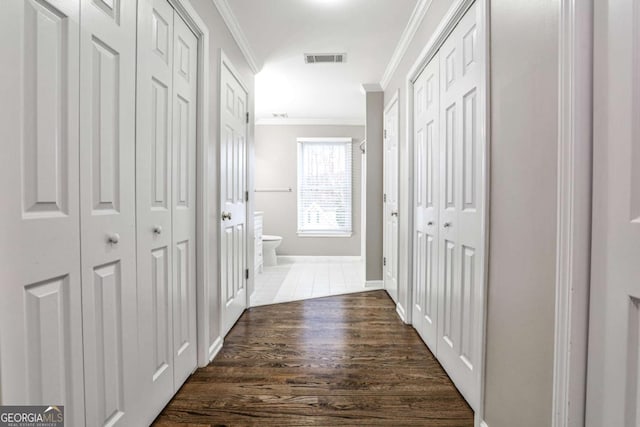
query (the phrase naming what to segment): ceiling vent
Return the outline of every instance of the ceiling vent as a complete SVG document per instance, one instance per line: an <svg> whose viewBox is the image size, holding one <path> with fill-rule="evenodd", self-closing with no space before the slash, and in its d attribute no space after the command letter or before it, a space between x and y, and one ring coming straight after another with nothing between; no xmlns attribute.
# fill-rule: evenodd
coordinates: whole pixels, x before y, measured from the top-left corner
<svg viewBox="0 0 640 427"><path fill-rule="evenodd" d="M305 59L305 63L309 64L324 63L342 63L346 62L346 53L330 54L304 54Z"/></svg>

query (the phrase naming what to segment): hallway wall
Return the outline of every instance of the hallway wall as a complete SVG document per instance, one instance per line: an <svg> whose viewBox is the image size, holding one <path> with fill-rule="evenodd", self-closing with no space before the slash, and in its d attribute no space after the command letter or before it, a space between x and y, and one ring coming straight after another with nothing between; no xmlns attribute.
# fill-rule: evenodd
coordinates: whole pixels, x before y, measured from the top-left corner
<svg viewBox="0 0 640 427"><path fill-rule="evenodd" d="M486 377L485 420L490 427L510 427L517 421L519 427L534 427L551 424L555 285L557 130L558 97L557 72L559 4L557 0L534 0L523 2L508 0L490 0L491 19L491 153L490 157L491 183ZM392 98L396 90L400 91L400 119L401 182L408 181L406 123L406 77L409 69L453 1L449 0L433 0L427 14L385 92L385 102ZM406 244L408 231L406 213L400 210L401 259L406 259L411 254ZM399 301L407 301L407 267L403 264L400 276ZM407 206L408 194L406 186L401 186L401 206Z"/></svg>
<svg viewBox="0 0 640 427"><path fill-rule="evenodd" d="M361 224L361 156L358 145L365 135L365 126L301 125L258 125L255 129L255 189L292 187L292 193L255 192L255 210L264 212L264 234L278 235L283 237L282 245L277 249L278 255L303 256L313 255L330 256L360 256ZM352 186L353 234L349 237L298 237L297 232L297 141L298 137L353 137L352 152Z"/></svg>
<svg viewBox="0 0 640 427"><path fill-rule="evenodd" d="M384 93L380 91L367 91L366 96L366 165L364 174L366 181L366 188L365 203L366 207L365 220L366 233L363 251L366 250L365 263L365 281L370 282L383 280L383 267L382 263L383 257L383 211L384 207L383 200L383 172L384 166L383 162L384 144L383 139Z"/></svg>
<svg viewBox="0 0 640 427"><path fill-rule="evenodd" d="M559 4L558 0L540 0L515 3L511 0L491 0L492 38L492 61L491 206L490 255L488 300L485 419L491 427L511 426L516 419L521 427L551 425L555 302L558 91L558 36Z"/></svg>
<svg viewBox="0 0 640 427"><path fill-rule="evenodd" d="M204 261L208 264L208 278L211 294L209 299L210 309L210 345L220 334L220 318L218 314L219 300L218 237L219 231L216 225L219 211L218 189L219 173L218 140L219 105L219 97L218 93L220 50L221 48L233 64L243 80L249 91L249 100L248 111L254 111L254 75L238 46L214 4L211 0L189 0L209 29L209 68L210 72L209 91L207 95L209 99L209 116L207 120L209 124L209 176L207 177L209 197L208 216L211 226L207 241L209 252L209 259ZM253 117L251 117L248 134L248 141L249 167L252 163L254 134ZM252 245L253 223L248 223L249 243ZM246 260L249 266L253 264L253 245L248 249L250 259ZM253 210L253 201L250 200L248 209ZM252 285L252 279L249 284L250 289ZM252 183L248 181L249 189Z"/></svg>

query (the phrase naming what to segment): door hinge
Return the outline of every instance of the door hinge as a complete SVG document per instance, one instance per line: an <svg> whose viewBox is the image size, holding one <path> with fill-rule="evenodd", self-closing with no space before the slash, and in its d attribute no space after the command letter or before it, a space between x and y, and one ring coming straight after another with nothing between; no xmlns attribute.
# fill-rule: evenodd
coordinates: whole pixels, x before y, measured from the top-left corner
<svg viewBox="0 0 640 427"><path fill-rule="evenodd" d="M249 278L249 269L245 269L245 279L248 280Z"/></svg>
<svg viewBox="0 0 640 427"><path fill-rule="evenodd" d="M383 266L386 266L386 257L383 257Z"/></svg>
<svg viewBox="0 0 640 427"><path fill-rule="evenodd" d="M245 191L245 201L248 202L249 200L249 191Z"/></svg>
<svg viewBox="0 0 640 427"><path fill-rule="evenodd" d="M385 140L387 137L387 131L385 128L383 132L384 134L383 136Z"/></svg>
<svg viewBox="0 0 640 427"><path fill-rule="evenodd" d="M246 112L246 122L248 125L249 121L249 112Z"/></svg>
<svg viewBox="0 0 640 427"><path fill-rule="evenodd" d="M387 195L385 194L383 194L383 202L386 203L387 199Z"/></svg>

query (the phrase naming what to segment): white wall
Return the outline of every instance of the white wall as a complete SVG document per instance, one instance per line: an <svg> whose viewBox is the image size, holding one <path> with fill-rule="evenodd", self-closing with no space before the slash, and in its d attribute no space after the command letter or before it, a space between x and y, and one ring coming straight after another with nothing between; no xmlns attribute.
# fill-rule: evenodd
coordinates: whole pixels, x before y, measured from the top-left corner
<svg viewBox="0 0 640 427"><path fill-rule="evenodd" d="M491 182L488 301L485 419L490 427L534 427L550 425L553 363L554 305L556 225L556 171L558 94L557 90L558 0L490 0L491 64ZM385 91L385 101L389 101L396 91L400 90L400 115L401 183L408 182L406 147L406 74L453 1L449 0L433 0L425 18ZM407 245L408 227L405 208L400 210L401 261L409 258L410 250ZM406 264L400 271L399 301L406 301L408 288ZM408 208L407 185L401 185L400 204Z"/></svg>
<svg viewBox="0 0 640 427"><path fill-rule="evenodd" d="M257 125L255 132L255 163L256 189L283 188L293 188L292 193L271 192L267 193L261 192L255 193L255 210L264 212L264 234L278 235L283 237L282 245L277 249L279 255L360 256L361 220L361 156L358 145L364 137L365 130L363 126L303 125ZM353 233L351 237L298 237L297 231L297 142L298 137L353 137L353 148L352 215Z"/></svg>

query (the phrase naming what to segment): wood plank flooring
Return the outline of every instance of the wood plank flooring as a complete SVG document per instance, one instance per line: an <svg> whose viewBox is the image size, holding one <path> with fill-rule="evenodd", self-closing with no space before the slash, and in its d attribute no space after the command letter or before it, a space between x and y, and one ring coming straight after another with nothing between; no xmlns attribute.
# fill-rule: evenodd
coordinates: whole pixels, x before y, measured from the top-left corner
<svg viewBox="0 0 640 427"><path fill-rule="evenodd" d="M245 312L226 338L223 349L210 365L195 372L154 422L155 426L317 426L354 425L377 426L473 426L473 413L436 360L412 328L402 323L395 312L395 305L383 290L252 308Z"/></svg>

